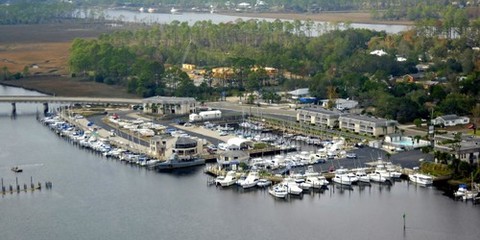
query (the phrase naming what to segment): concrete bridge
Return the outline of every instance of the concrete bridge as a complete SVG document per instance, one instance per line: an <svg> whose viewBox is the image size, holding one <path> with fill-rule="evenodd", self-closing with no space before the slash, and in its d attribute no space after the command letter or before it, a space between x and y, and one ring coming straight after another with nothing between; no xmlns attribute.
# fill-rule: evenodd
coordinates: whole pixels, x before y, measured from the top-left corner
<svg viewBox="0 0 480 240"><path fill-rule="evenodd" d="M44 106L44 112L48 112L48 103L71 104L113 104L118 105L141 104L143 99L136 99L114 98L102 98L80 97L67 97L45 96L0 96L0 103L10 103L12 106L12 113L15 114L16 112L16 103L42 103Z"/></svg>

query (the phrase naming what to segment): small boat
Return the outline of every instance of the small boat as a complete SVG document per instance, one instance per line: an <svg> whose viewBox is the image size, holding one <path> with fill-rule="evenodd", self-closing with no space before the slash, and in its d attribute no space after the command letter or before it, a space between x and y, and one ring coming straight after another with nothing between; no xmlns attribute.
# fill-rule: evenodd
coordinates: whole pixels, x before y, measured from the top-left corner
<svg viewBox="0 0 480 240"><path fill-rule="evenodd" d="M433 184L433 178L430 176L418 173L414 173L416 174L409 175L409 180L417 184L428 186Z"/></svg>
<svg viewBox="0 0 480 240"><path fill-rule="evenodd" d="M257 183L257 186L262 188L270 186L272 183L273 182L267 179L259 179Z"/></svg>
<svg viewBox="0 0 480 240"><path fill-rule="evenodd" d="M277 184L269 189L268 192L273 196L279 198L284 198L286 197L288 193L287 191L287 187L284 185Z"/></svg>
<svg viewBox="0 0 480 240"><path fill-rule="evenodd" d="M466 184L460 184L458 189L454 193L454 197L458 198L461 197L465 196L465 195L468 191L467 192L467 188Z"/></svg>
<svg viewBox="0 0 480 240"><path fill-rule="evenodd" d="M18 173L23 172L23 169L22 169L17 166L13 167L10 169L14 172Z"/></svg>

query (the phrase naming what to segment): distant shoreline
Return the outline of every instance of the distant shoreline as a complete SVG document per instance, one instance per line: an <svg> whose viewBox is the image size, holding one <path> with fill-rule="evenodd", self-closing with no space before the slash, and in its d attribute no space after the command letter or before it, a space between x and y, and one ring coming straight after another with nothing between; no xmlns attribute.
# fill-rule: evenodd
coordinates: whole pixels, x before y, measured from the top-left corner
<svg viewBox="0 0 480 240"><path fill-rule="evenodd" d="M415 25L413 21L402 20L394 21L380 20L376 20L371 18L370 13L366 12L328 12L312 14L308 13L307 14L295 13L250 13L242 12L238 13L232 12L220 12L216 14L219 14L229 16L247 17L256 18L263 18L293 20L308 20L328 22L346 22L353 23L372 24L395 25L405 25L410 26Z"/></svg>

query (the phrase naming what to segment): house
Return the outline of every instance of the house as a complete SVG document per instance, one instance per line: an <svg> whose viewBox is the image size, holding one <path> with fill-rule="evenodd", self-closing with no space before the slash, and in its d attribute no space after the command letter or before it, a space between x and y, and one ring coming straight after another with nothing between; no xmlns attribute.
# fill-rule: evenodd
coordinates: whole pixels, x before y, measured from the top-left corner
<svg viewBox="0 0 480 240"><path fill-rule="evenodd" d="M343 115L338 118L339 124L339 129L346 130L361 134L366 134L378 137L378 136L382 136L394 133L396 128L397 122L393 120L390 120L362 115L353 114Z"/></svg>
<svg viewBox="0 0 480 240"><path fill-rule="evenodd" d="M458 125L467 124L471 121L470 120L468 117L460 117L454 114L450 114L452 115L448 115L440 116L432 120L432 124L434 125L447 126L454 126Z"/></svg>
<svg viewBox="0 0 480 240"><path fill-rule="evenodd" d="M434 150L439 152L454 153L455 157L463 161L469 162L471 164L478 163L480 156L480 138L471 136L461 136L460 142L455 143L455 135L451 134L436 134L434 138Z"/></svg>
<svg viewBox="0 0 480 240"><path fill-rule="evenodd" d="M351 100L347 99L338 98L336 99L335 100L335 107L339 110L352 109L358 106L358 101ZM329 100L327 99L323 100L322 101L322 107L326 108L328 105Z"/></svg>
<svg viewBox="0 0 480 240"><path fill-rule="evenodd" d="M196 112L197 101L193 98L187 97L173 97L156 96L148 98L142 100L143 106L143 112L150 113L166 115L184 115Z"/></svg>
<svg viewBox="0 0 480 240"><path fill-rule="evenodd" d="M291 97L289 98L296 100L302 97L306 97L309 96L309 89L307 88L300 88L302 89L298 89L288 92L287 91L287 95Z"/></svg>
<svg viewBox="0 0 480 240"><path fill-rule="evenodd" d="M306 109L301 109L297 111L297 122L301 122L308 123L312 125L314 125L333 128L337 126L339 117L345 113L343 113L339 111L335 111L329 110L322 108L304 108Z"/></svg>

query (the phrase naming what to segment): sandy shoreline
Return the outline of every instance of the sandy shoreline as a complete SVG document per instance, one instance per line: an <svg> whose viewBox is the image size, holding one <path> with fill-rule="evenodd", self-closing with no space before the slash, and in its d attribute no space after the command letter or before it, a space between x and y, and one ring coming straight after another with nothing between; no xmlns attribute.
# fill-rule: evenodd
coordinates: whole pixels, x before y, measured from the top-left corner
<svg viewBox="0 0 480 240"><path fill-rule="evenodd" d="M407 25L409 26L414 25L414 21L408 21L404 20L396 21L376 20L372 19L370 13L366 12L327 12L315 14L285 13L224 13L219 12L219 14L231 16L259 18L283 19L296 20L308 20L330 22L344 22L355 23L374 24L397 25Z"/></svg>

